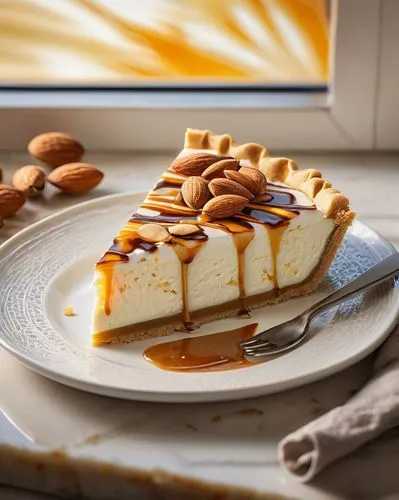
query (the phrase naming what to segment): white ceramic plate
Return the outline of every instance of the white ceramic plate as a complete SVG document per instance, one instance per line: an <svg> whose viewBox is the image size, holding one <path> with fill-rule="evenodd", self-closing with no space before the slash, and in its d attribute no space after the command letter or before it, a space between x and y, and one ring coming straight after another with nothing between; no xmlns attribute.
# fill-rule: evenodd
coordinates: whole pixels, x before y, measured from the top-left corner
<svg viewBox="0 0 399 500"><path fill-rule="evenodd" d="M78 205L35 224L8 240L0 249L0 345L30 368L54 380L83 390L121 398L152 401L184 402L225 400L256 396L283 390L322 378L355 363L376 348L388 335L396 320L399 309L399 294L393 283L385 283L374 291L325 313L314 322L309 340L295 350L276 359L252 367L236 370L199 373L180 373L161 370L146 362L142 355L144 348L151 344L183 336L179 333L167 338L124 345L94 348L89 345L92 295L91 284L94 263L110 243L117 230L144 196L123 194L103 198ZM392 246L380 236L359 222L355 221L326 279L318 291L310 297L296 299L255 311L250 320L226 319L202 326L194 335L200 335L235 328L246 323L259 322L259 331L289 319L334 289L341 286L393 252ZM66 318L63 313L67 306L72 306L78 316Z"/></svg>

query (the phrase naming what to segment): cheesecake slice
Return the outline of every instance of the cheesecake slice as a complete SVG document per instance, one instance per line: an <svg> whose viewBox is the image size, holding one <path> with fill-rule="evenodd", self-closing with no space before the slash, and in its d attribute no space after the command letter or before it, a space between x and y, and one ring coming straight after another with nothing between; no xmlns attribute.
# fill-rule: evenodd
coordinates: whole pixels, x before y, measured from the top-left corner
<svg viewBox="0 0 399 500"><path fill-rule="evenodd" d="M95 266L95 299L92 336L93 345L133 341L170 334L175 330L191 331L202 323L230 316L248 316L252 309L311 293L316 289L328 269L355 214L350 210L348 199L323 179L320 172L314 169L300 170L292 159L271 156L263 146L251 143L237 145L229 135L216 135L208 131L189 129L186 133L184 149L165 171L139 207L116 236L113 243Z"/></svg>

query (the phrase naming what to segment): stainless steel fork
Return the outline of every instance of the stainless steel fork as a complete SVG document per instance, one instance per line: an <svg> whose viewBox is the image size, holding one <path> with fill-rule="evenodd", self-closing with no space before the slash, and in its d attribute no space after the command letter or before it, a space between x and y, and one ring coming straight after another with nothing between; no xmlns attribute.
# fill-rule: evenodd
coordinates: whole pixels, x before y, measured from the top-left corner
<svg viewBox="0 0 399 500"><path fill-rule="evenodd" d="M258 334L250 339L240 343L246 356L251 357L271 356L276 355L291 349L301 343L307 335L311 321L321 312L365 291L399 274L399 253L394 253L343 287L312 306L301 314L291 320L276 326Z"/></svg>

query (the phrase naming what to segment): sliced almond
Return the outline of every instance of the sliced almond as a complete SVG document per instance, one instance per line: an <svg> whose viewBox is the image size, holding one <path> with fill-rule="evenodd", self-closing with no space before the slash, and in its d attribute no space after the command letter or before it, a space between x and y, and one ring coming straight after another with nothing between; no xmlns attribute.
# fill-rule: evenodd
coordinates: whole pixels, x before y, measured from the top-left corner
<svg viewBox="0 0 399 500"><path fill-rule="evenodd" d="M200 229L199 227L193 224L189 224L181 223L183 224L178 224L169 228L169 233L175 236L186 236L197 233L201 230Z"/></svg>
<svg viewBox="0 0 399 500"><path fill-rule="evenodd" d="M274 198L273 197L270 193L270 190L269 193L266 193L256 196L255 201L255 203L265 203L270 201Z"/></svg>
<svg viewBox="0 0 399 500"><path fill-rule="evenodd" d="M39 195L43 192L45 185L45 175L42 169L36 166L31 165L27 165L18 169L13 176L12 182L15 188L23 192L25 196L30 197L34 197Z"/></svg>
<svg viewBox="0 0 399 500"><path fill-rule="evenodd" d="M224 159L215 163L210 166L201 174L204 179L210 180L224 177L224 170L239 170L240 164L238 160L232 159Z"/></svg>
<svg viewBox="0 0 399 500"><path fill-rule="evenodd" d="M182 186L181 191L184 201L189 207L196 209L201 209L207 201L209 199L210 195L208 188L208 184L206 180L199 176L191 176L186 179Z"/></svg>
<svg viewBox="0 0 399 500"><path fill-rule="evenodd" d="M172 162L170 168L175 172L181 175L194 176L201 175L203 171L207 169L209 166L218 161L225 158L224 156L214 155L207 153L196 153L194 154L178 157Z"/></svg>
<svg viewBox="0 0 399 500"><path fill-rule="evenodd" d="M208 201L203 208L203 212L207 215L214 219L228 218L239 213L248 203L248 199L244 197L230 194L226 194L215 197Z"/></svg>
<svg viewBox="0 0 399 500"><path fill-rule="evenodd" d="M252 167L241 167L239 172L249 179L254 186L255 186L255 190L249 190L255 195L257 195L265 193L267 189L267 181L265 176L259 169Z"/></svg>
<svg viewBox="0 0 399 500"><path fill-rule="evenodd" d="M210 180L208 187L213 196L218 196L226 194L233 194L241 196L246 198L250 200L254 199L254 195L246 188L237 182L230 179L222 178Z"/></svg>
<svg viewBox="0 0 399 500"><path fill-rule="evenodd" d="M20 191L11 186L3 184L0 184L0 218L6 218L12 216L23 206L26 200L24 194Z"/></svg>
<svg viewBox="0 0 399 500"><path fill-rule="evenodd" d="M145 224L140 227L137 232L140 237L145 240L151 242L156 243L169 241L171 239L171 235L169 233L166 228L158 224L152 223L148 223L150 224Z"/></svg>

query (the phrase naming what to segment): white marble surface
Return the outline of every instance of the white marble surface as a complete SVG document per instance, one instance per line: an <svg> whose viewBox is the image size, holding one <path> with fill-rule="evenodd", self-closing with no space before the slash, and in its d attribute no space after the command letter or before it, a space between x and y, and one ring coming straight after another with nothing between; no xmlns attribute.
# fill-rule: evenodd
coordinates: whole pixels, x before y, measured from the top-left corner
<svg viewBox="0 0 399 500"><path fill-rule="evenodd" d="M165 405L125 402L82 393L47 380L21 366L4 353L0 351L0 481L44 492L49 491L71 497L85 494L94 498L121 498L128 487L142 498L210 498L227 498L222 491L215 488L199 491L197 484L178 484L159 470L209 482L227 485L230 489L229 498L250 498L254 496L239 490L240 486L253 487L260 498L274 492L289 498L313 499L364 498L399 498L399 431L393 431L326 470L310 485L301 485L284 473L277 463L276 444L282 436L323 412L345 401L366 379L369 373L372 357L336 376L296 390L254 400L227 403L194 405ZM399 156L293 155L302 167L320 168L325 176L350 197L360 219L399 246L399 204L396 199L399 176ZM1 242L20 229L54 211L89 198L122 191L145 191L152 183L170 155L153 157L92 155L86 158L99 166L106 174L103 184L88 196L72 199L49 188L44 199L29 202L15 218L8 220L0 233ZM32 494L0 485L0 499L36 500L49 497L42 494ZM0 161L5 167L5 182L9 181L12 169L28 162L28 158L22 154L0 155ZM133 473L128 482L118 471L94 470L92 460L125 466ZM157 470L151 477L157 486L137 475L137 469ZM82 458L89 458L91 462L83 463Z"/></svg>

